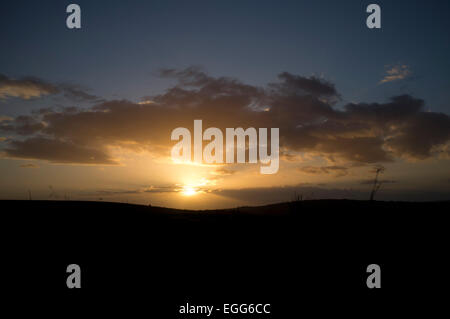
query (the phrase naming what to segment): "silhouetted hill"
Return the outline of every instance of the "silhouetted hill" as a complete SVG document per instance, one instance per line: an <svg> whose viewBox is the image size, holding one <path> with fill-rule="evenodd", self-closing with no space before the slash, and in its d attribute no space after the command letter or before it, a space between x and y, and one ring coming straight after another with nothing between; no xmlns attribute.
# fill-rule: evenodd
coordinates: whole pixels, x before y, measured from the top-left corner
<svg viewBox="0 0 450 319"><path fill-rule="evenodd" d="M4 287L10 284L21 297L24 292L35 291L45 300L56 300L63 305L92 303L99 309L109 309L113 303L118 311L128 315L139 313L138 309L129 304L151 305L151 313L166 318L176 317L177 306L187 302L202 304L211 303L273 303L274 318L285 318L298 311L298 303L320 315L349 301L368 308L376 305L406 307L421 301L419 291L433 293L436 283L444 284L443 277L448 266L446 243L450 242L446 216L449 211L450 202L427 202L421 203L336 200L311 200L276 204L258 207L244 207L222 210L194 211L118 203L71 201L0 201L3 250ZM368 290L365 284L367 264L378 263L383 271L383 294ZM65 287L66 267L72 263L80 264L83 272L83 287L79 293ZM396 297L399 293L404 294L405 303L400 302ZM105 303L98 303L100 294ZM323 307L324 297L328 307Z"/></svg>
<svg viewBox="0 0 450 319"><path fill-rule="evenodd" d="M415 211L424 209L429 210L444 210L449 208L450 201L428 202L405 202L383 201L371 201L330 199L328 200L310 200L286 202L260 206L249 206L226 209L200 210L190 210L133 204L112 202L82 201L29 200L0 200L1 207L27 213L37 210L42 213L53 213L57 211L70 212L77 212L82 214L88 212L94 212L98 214L108 213L112 214L135 213L146 213L148 217L160 218L165 217L170 219L175 218L180 218L207 219L219 217L259 216L268 215L275 217L291 215L294 213L306 213L305 210L312 210L326 213L335 210L335 211L351 213L358 211L377 211L381 213L388 211L395 211L400 212Z"/></svg>

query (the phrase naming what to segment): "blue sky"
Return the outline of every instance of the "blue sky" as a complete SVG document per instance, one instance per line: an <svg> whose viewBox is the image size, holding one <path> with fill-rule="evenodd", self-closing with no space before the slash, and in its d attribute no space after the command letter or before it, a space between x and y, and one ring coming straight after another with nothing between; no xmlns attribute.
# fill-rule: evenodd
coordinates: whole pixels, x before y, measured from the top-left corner
<svg viewBox="0 0 450 319"><path fill-rule="evenodd" d="M232 76L250 84L265 84L275 79L277 74L284 71L307 76L315 74L334 82L344 101L384 101L392 95L407 93L423 98L433 111L448 112L450 63L448 58L450 21L447 16L450 6L447 1L376 1L382 7L382 30L372 30L365 27L366 7L372 1L94 1L76 1L82 7L82 30L70 30L65 27L65 8L70 1L13 1L0 4L0 31L3 47L0 62L0 72L10 77L35 76L51 82L72 82L88 87L94 93L107 98L124 98L136 100L143 96L159 93L169 84L155 75L159 67L182 68L192 65L201 65L214 76ZM407 80L379 85L385 71L385 65L405 64L410 67L411 75ZM2 104L3 114L9 115L33 107L33 101L20 106L17 101L9 101L8 105Z"/></svg>

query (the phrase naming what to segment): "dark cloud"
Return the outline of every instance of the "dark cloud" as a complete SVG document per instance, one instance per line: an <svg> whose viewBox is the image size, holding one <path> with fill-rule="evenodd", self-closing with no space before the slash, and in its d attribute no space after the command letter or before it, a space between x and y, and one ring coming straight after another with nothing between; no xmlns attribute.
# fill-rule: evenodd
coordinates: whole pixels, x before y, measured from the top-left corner
<svg viewBox="0 0 450 319"><path fill-rule="evenodd" d="M22 115L15 118L16 119L7 120L3 121L0 125L0 129L5 132L9 132L21 135L30 135L43 130L45 126L42 121L35 117Z"/></svg>
<svg viewBox="0 0 450 319"><path fill-rule="evenodd" d="M348 167L340 166L305 166L297 168L299 171L304 173L316 175L319 174L329 174L333 175L337 177L341 177L347 175L348 173L349 168Z"/></svg>
<svg viewBox="0 0 450 319"><path fill-rule="evenodd" d="M433 151L433 147L447 143L450 138L450 119L448 115L441 113L422 112L414 115L407 121L398 124L400 128L394 129L394 134L388 139L386 144L391 148L399 155L405 155L411 157L422 159L430 157Z"/></svg>
<svg viewBox="0 0 450 319"><path fill-rule="evenodd" d="M164 93L146 98L146 103L135 103L124 100L104 101L88 109L70 108L55 110L47 108L28 116L20 116L14 119L0 122L0 131L26 136L25 140L10 141L8 148L3 150L8 156L45 159L52 161L76 163L114 163L108 152L108 146L119 146L138 151L146 150L166 156L170 155L170 148L174 143L170 141L170 132L177 127L193 128L193 119L202 119L204 128L214 126L223 130L227 127L280 127L280 147L283 154L291 152L307 152L335 161L362 164L391 161L399 157L422 159L429 157L450 141L450 119L448 115L423 111L424 101L408 95L394 97L385 103L351 103L340 109L334 108L332 100L339 97L333 84L316 78L308 78L282 73L279 82L263 87L248 85L232 78L210 76L200 69L192 67L184 70L165 69L161 71L161 75L174 78L179 82ZM55 159L55 149L65 149L65 154ZM344 173L344 169L326 169L329 174Z"/></svg>
<svg viewBox="0 0 450 319"><path fill-rule="evenodd" d="M279 74L278 77L281 81L281 83L272 83L271 86L275 88L277 91L281 91L284 95L294 95L298 94L301 95L310 94L317 97L324 97L328 98L332 97L336 98L340 97L336 90L334 84L314 76L310 77L297 76L284 71L283 73Z"/></svg>
<svg viewBox="0 0 450 319"><path fill-rule="evenodd" d="M107 155L103 150L77 145L72 142L70 142L42 137L34 137L21 141L17 140L8 142L8 146L3 150L8 156L16 158L41 159L56 163L61 163L96 164L107 164L112 165L117 164L114 160Z"/></svg>
<svg viewBox="0 0 450 319"><path fill-rule="evenodd" d="M386 126L407 119L423 110L425 103L422 99L414 98L408 95L397 96L392 97L389 102L383 104L377 103L373 103L369 104L365 103L358 103L360 104L351 103L345 106L345 114L347 119L355 121L363 121L380 126Z"/></svg>
<svg viewBox="0 0 450 319"><path fill-rule="evenodd" d="M187 86L203 86L214 81L214 78L210 77L203 71L201 67L192 66L183 70L171 69L161 69L159 73L161 77L176 78L179 82L179 84Z"/></svg>
<svg viewBox="0 0 450 319"><path fill-rule="evenodd" d="M63 94L66 98L76 102L88 101L89 102L98 102L102 101L98 96L87 93L87 89L84 88L78 85L72 84L60 84L59 87Z"/></svg>

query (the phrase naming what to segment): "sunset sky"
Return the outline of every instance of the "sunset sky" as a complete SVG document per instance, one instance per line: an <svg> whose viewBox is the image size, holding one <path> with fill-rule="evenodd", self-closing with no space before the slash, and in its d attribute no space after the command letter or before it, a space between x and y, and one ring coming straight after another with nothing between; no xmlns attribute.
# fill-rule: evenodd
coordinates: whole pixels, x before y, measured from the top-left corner
<svg viewBox="0 0 450 319"><path fill-rule="evenodd" d="M450 200L450 194L450 26L449 1L243 1L24 1L0 2L0 199L61 199L117 201L196 209L256 205L291 200L296 192L308 199L331 198L368 199L375 166L382 165L386 170L380 177L382 184L377 200ZM179 126L193 129L193 119L202 119L204 128L280 128L280 169L275 175L260 175L260 164L178 164L171 160L171 131ZM366 28L366 6L376 2L382 7L382 28L378 30ZM66 6L71 3L80 4L82 14L80 31L66 28Z"/></svg>

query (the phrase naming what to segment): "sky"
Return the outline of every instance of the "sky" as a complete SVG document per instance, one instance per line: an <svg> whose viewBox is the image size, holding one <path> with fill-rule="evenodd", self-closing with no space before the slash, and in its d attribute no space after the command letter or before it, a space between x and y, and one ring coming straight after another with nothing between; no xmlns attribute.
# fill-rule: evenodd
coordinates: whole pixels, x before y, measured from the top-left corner
<svg viewBox="0 0 450 319"><path fill-rule="evenodd" d="M2 43L0 58L0 199L61 199L117 201L196 209L256 205L289 200L297 193L308 199L333 198L368 199L375 167L384 166L378 200L448 200L450 196L450 114L449 1L127 1L3 1L0 5L0 36ZM260 175L259 164L213 164L175 163L171 158L171 131L177 127L192 128L194 119L202 119L205 127L280 128L280 167L276 174ZM81 8L81 29L66 28L66 6L76 2ZM373 2L381 6L381 29L368 29L366 7Z"/></svg>

